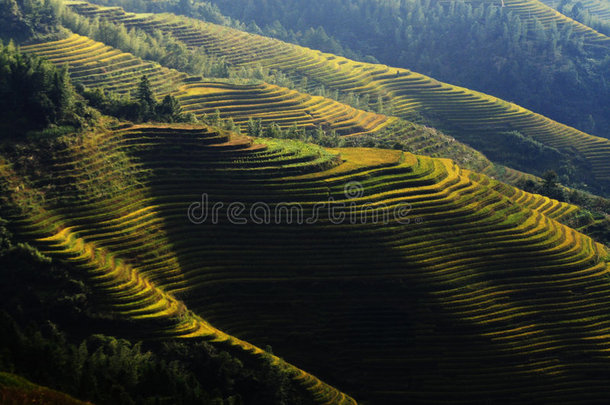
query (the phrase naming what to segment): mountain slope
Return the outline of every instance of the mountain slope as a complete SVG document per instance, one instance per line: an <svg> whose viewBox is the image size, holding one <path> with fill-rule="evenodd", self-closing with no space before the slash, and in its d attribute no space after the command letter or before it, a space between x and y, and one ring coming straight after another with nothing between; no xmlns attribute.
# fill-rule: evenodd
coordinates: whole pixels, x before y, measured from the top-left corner
<svg viewBox="0 0 610 405"><path fill-rule="evenodd" d="M72 34L67 38L62 40L38 43L22 46L21 51L42 57L59 66L68 66L72 80L91 88L99 88L121 94L135 93L141 75L148 75L151 87L158 95L173 94L178 95L186 112L192 112L199 116L213 113L218 108L223 118L231 117L244 128L249 118L261 118L266 125L275 122L285 127L295 124L300 127L313 128L320 126L335 130L341 134L362 134L376 131L394 122L396 118L355 109L327 98L312 96L276 86L264 84L258 85L243 85L224 83L202 82L196 78L187 79L187 75L152 62L144 61L132 55L77 34ZM229 107L236 104L242 104L239 109ZM213 93L220 98L214 99L209 96Z"/></svg>
<svg viewBox="0 0 610 405"><path fill-rule="evenodd" d="M547 29L553 24L560 29L568 28L574 33L578 35L582 35L586 44L592 46L600 47L603 49L610 47L610 38L586 25L572 19L560 13L543 1L537 0L501 0L498 2L483 0L474 0L469 2L474 4L485 3L497 4L502 7L506 7L518 15L527 22L533 23L535 19L541 23ZM593 6L594 10L603 8ZM590 1L595 4L595 0Z"/></svg>
<svg viewBox="0 0 610 405"><path fill-rule="evenodd" d="M592 16L596 17L605 22L610 22L610 5L607 1L603 0L585 0L580 2L583 8ZM546 5L553 8L557 8L561 3L551 0L540 0Z"/></svg>
<svg viewBox="0 0 610 405"><path fill-rule="evenodd" d="M38 55L59 66L66 66L73 81L89 88L103 89L126 95L134 93L142 74L147 74L153 91L158 94L172 94L177 98L185 112L190 112L201 118L205 115L225 119L230 119L243 130L247 130L249 119L260 119L264 127L274 123L284 128L294 126L304 129L320 128L336 131L338 135L355 136L373 135L382 138L389 133L394 142L398 141L412 152L436 156L452 157L473 170L484 170L489 175L516 180L526 175L510 169L505 170L494 165L480 153L448 136L431 129L411 124L386 115L360 110L325 97L315 96L264 83L256 84L237 84L223 78L212 81L204 81L141 59L80 35L73 34L63 40L39 42L23 46L21 51Z"/></svg>
<svg viewBox="0 0 610 405"><path fill-rule="evenodd" d="M311 392L312 402L323 404L347 404L355 402L340 392L302 371L252 345L221 332L190 310L165 289L169 286L185 288L187 285L179 262L162 223L165 219L158 212L159 207L151 203L150 198L130 169L137 171L137 165L132 167L120 144L123 140L129 146L129 137L121 137L121 132L84 140L70 149L56 151L52 171L70 182L40 189L23 187L23 181L6 160L0 160L1 184L3 195L13 202L14 220L21 224L21 232L46 253L69 262L87 273L91 282L120 315L142 321L141 337L203 338L251 359L265 358L281 372L286 372L300 385ZM229 156L234 148L254 151L261 148L252 147L246 138L229 139L227 135L204 130L144 128L143 133L178 135L169 142L174 143L179 135L184 136L182 147L189 147L189 137L195 138L195 146L211 144L211 150L227 150ZM82 165L88 167L84 173L78 170ZM39 199L44 192L44 203ZM95 172L96 179L89 177ZM136 128L134 134L141 133Z"/></svg>
<svg viewBox="0 0 610 405"><path fill-rule="evenodd" d="M526 194L508 197L509 191L498 192L499 183L461 169L449 160L428 158L395 151L356 148L326 149L296 142L269 140L259 142L206 128L142 125L60 141L49 149L5 153L0 166L2 193L24 237L45 253L71 262L91 276L91 285L121 315L142 321L142 332L168 337L201 337L250 357L269 356L255 346L272 345L275 353L367 403L473 403L499 397L538 403L559 399L569 404L604 400L608 393L608 302L610 298L607 253L603 246L552 219L568 215L573 206ZM273 363L308 389L316 403L353 403L349 397L273 356Z"/></svg>
<svg viewBox="0 0 610 405"><path fill-rule="evenodd" d="M536 1L459 1L389 0L381 2L374 0L312 0L307 4L294 0L211 0L224 13L248 24L248 31L357 60L370 61L372 57L387 65L409 69L442 81L496 96L593 135L610 138L607 112L602 106L610 103L610 98L607 55L610 47L597 39L609 34L608 27L596 19L589 18L582 3L574 1L555 2L562 15ZM164 7L165 11L180 13L208 21L200 12L177 7ZM131 11L143 11L132 3L121 0L95 0L96 3L123 5ZM161 0L158 4L170 5L172 0ZM589 26L570 20L568 16Z"/></svg>
<svg viewBox="0 0 610 405"><path fill-rule="evenodd" d="M82 402L60 392L36 385L21 377L10 373L0 372L0 401L5 405L35 404L44 405L91 405L91 402Z"/></svg>
<svg viewBox="0 0 610 405"><path fill-rule="evenodd" d="M355 62L347 59L224 27L169 15L139 15L124 12L119 8L104 8L86 3L72 3L72 8L83 15L94 16L150 31L159 30L170 34L192 47L202 47L211 54L224 57L235 66L252 66L258 64L287 73L296 81L306 76L310 89L320 85L346 93L351 92L370 98L371 104L383 102L392 115L409 118L416 112L431 115L460 140L470 144L502 164L502 154L494 151L493 142L486 141L491 136L506 140L506 133L515 130L527 137L559 151L563 156L559 159L550 159L557 171L572 177L570 181L592 187L599 192L606 190L610 181L610 140L593 136L554 121L519 106L488 95L444 83L405 69L396 69L381 65ZM514 167L526 171L532 171L531 167ZM535 160L534 156L529 156L530 160Z"/></svg>

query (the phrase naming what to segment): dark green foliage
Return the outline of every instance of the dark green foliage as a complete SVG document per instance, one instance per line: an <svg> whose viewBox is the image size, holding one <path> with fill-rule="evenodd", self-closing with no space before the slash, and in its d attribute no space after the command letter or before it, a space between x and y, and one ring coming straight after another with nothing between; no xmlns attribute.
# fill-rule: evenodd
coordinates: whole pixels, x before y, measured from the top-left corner
<svg viewBox="0 0 610 405"><path fill-rule="evenodd" d="M563 202L569 202L578 205L585 206L588 201L584 199L586 198L585 194L578 192L571 194L566 194L559 182L559 176L553 170L547 170L542 176L542 182L537 182L531 179L521 180L515 185L527 192L545 195Z"/></svg>
<svg viewBox="0 0 610 405"><path fill-rule="evenodd" d="M86 108L85 104L78 100L70 83L67 68L59 69L37 57L22 54L12 45L4 46L0 45L0 127L2 135L6 137L22 135L31 130L40 130L50 126L67 126L73 129L82 127L94 118L95 114Z"/></svg>
<svg viewBox="0 0 610 405"><path fill-rule="evenodd" d="M139 121L141 109L139 104L136 100L132 100L127 97L120 96L110 92L106 92L102 89L98 88L91 90L85 88L81 86L77 86L77 89L82 96L88 101L91 106L97 109L103 114L131 121Z"/></svg>
<svg viewBox="0 0 610 405"><path fill-rule="evenodd" d="M147 76L143 75L138 86L136 97L140 110L140 116L141 120L146 121L152 120L156 115L157 103L154 96Z"/></svg>
<svg viewBox="0 0 610 405"><path fill-rule="evenodd" d="M281 138L282 136L282 131L280 127L275 123L273 123L267 127L264 132L264 136L271 138ZM249 127L250 129L250 124Z"/></svg>
<svg viewBox="0 0 610 405"><path fill-rule="evenodd" d="M246 130L248 136L284 139L293 139L316 144L327 147L339 147L345 145L345 140L340 138L338 134L332 130L324 130L320 128L311 129L299 128L295 125L287 129L283 129L274 122L266 126L263 125L261 119L251 119L248 121ZM206 122L210 123L214 121L207 117ZM225 124L225 127L229 126Z"/></svg>
<svg viewBox="0 0 610 405"><path fill-rule="evenodd" d="M265 34L318 49L353 57L350 47L362 59L371 54L384 64L408 68L444 81L481 91L512 101L556 120L597 135L610 137L610 123L607 108L610 103L610 56L599 49L588 49L583 46L583 38L566 29L559 30L555 25L545 30L539 22L528 23L495 3L474 6L460 1L440 2L425 0L406 1L402 0L316 0L305 2L293 0L213 0L223 13L247 23L251 21L260 26Z"/></svg>
<svg viewBox="0 0 610 405"><path fill-rule="evenodd" d="M230 353L216 349L208 344L194 340L179 342L143 342L137 343L107 334L139 331L138 326L114 319L111 315L97 310L97 301L86 280L79 278L80 273L69 267L43 256L34 248L15 239L8 227L8 223L0 219L0 315L0 369L23 376L35 383L65 392L77 398L91 401L97 405L150 405L215 404L291 405L306 404L288 376L276 367L271 367L266 360L251 360L247 365Z"/></svg>
<svg viewBox="0 0 610 405"><path fill-rule="evenodd" d="M259 137L263 136L263 127L261 121L261 119L253 120L255 119L250 118L247 125L247 134L250 136Z"/></svg>
<svg viewBox="0 0 610 405"><path fill-rule="evenodd" d="M90 20L73 12L66 8L61 15L61 21L64 26L75 32L132 54L146 60L156 61L165 66L198 76L219 77L228 77L228 68L224 60L206 55L203 49L190 50L181 42L158 30L147 32L137 28L127 29L124 25L116 24L106 21Z"/></svg>
<svg viewBox="0 0 610 405"><path fill-rule="evenodd" d="M558 11L563 14L592 28L610 37L610 23L607 19L604 20L590 14L588 8L583 5L583 3L577 0L562 0L556 3L554 2L550 4L546 1L547 5L555 6ZM606 7L610 7L610 4L606 3Z"/></svg>
<svg viewBox="0 0 610 405"><path fill-rule="evenodd" d="M193 120L192 116L183 114L179 102L171 95L166 95L162 101L158 103L147 76L143 75L141 78L134 98L132 99L112 93L107 93L102 89L98 88L91 90L85 88L79 85L77 89L82 96L88 101L90 105L97 109L104 114L126 120L137 122L153 121L162 122L188 122Z"/></svg>
<svg viewBox="0 0 610 405"><path fill-rule="evenodd" d="M36 35L39 36L57 32L60 9L60 3L55 0L0 0L0 38L8 39L12 38L21 40L29 38Z"/></svg>
<svg viewBox="0 0 610 405"><path fill-rule="evenodd" d="M584 182L588 179L576 178L573 167L582 164L578 161L571 161L576 158L560 152L556 149L545 145L517 131L503 132L470 131L466 135L464 141L483 153L490 159L513 168L540 175L551 168L558 166L558 161L563 163L559 174L568 177L570 182ZM579 173L589 173L588 168L584 169Z"/></svg>
<svg viewBox="0 0 610 405"><path fill-rule="evenodd" d="M541 191L543 194L560 201L565 201L566 197L563 190L558 183L558 175L554 171L550 170L544 173L542 177L543 181Z"/></svg>
<svg viewBox="0 0 610 405"><path fill-rule="evenodd" d="M179 122L184 120L182 114L182 109L179 103L176 98L171 95L166 95L162 101L157 107L157 115L159 119L164 122Z"/></svg>

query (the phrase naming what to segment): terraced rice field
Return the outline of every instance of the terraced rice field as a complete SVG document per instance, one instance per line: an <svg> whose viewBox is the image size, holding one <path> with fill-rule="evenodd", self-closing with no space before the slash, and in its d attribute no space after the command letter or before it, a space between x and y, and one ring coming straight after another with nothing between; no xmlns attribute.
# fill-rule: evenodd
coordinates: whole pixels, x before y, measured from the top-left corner
<svg viewBox="0 0 610 405"><path fill-rule="evenodd" d="M5 159L0 158L1 185L3 196L10 192L15 199L15 219L22 223L22 233L33 239L42 250L87 272L92 283L114 307L119 314L142 322L142 337L198 338L207 340L251 359L266 358L276 367L287 370L296 382L311 392L312 403L329 404L354 404L353 400L317 379L250 344L220 331L191 311L167 289L186 289L191 281L174 246L164 222L164 208L180 208L175 204L162 202L163 198L155 202L149 184L143 189L138 176L150 170L126 155L127 150L150 152L151 140L165 138L162 154L168 156L179 148L194 148L201 153L227 157L228 163L200 161L203 171L219 169L244 155L262 153L267 147L255 145L247 138L199 129L136 128L128 132L108 133L86 139L79 145L58 151L52 171L62 178L56 186L46 187L45 203L40 205L36 188L26 189L18 185L19 176ZM300 171L300 167L325 167L337 158L327 153L318 159L312 158L315 151L292 149L293 170ZM29 213L22 210L26 207L33 208Z"/></svg>
<svg viewBox="0 0 610 405"><path fill-rule="evenodd" d="M606 0L584 0L580 2L583 8L588 11L590 15L598 18L603 21L610 22L610 3ZM560 5L560 2L555 0L540 0L546 5L555 9Z"/></svg>
<svg viewBox="0 0 610 405"><path fill-rule="evenodd" d="M335 130L342 135L357 135L375 132L394 122L396 118L356 109L328 98L312 96L292 90L268 84L250 85L241 85L218 82L199 82L189 79L186 83L187 74L150 62L146 62L130 54L108 46L84 36L73 34L64 40L38 43L24 46L20 49L27 53L33 53L46 59L59 66L67 65L72 79L90 88L101 88L121 94L127 94L135 91L142 75L148 75L152 88L159 97L170 93L176 96L186 112L191 112L198 116L205 114L211 115L218 109L223 118L232 117L234 121L244 129L249 118L260 118L265 126L273 122L283 127L295 125L311 129L317 127Z"/></svg>
<svg viewBox="0 0 610 405"><path fill-rule="evenodd" d="M480 174L472 171L468 173L469 177L479 183L491 188L509 199L520 206L535 210L552 219L562 222L580 209L577 206L555 200L545 196L530 193Z"/></svg>
<svg viewBox="0 0 610 405"><path fill-rule="evenodd" d="M187 76L183 73L163 67L156 63L145 61L132 55L83 36L72 34L68 38L57 41L45 42L22 46L21 51L38 55L59 66L68 66L70 75L73 80L91 88L102 88L120 94L127 94L135 91L142 75L147 75L151 84L151 88L159 95L165 95L175 90Z"/></svg>
<svg viewBox="0 0 610 405"><path fill-rule="evenodd" d="M306 76L311 87L323 84L326 88L369 96L372 101L380 97L392 107L393 115L409 118L413 112L432 113L461 141L467 141L473 132L481 133L511 131L516 130L544 144L558 149L567 154L580 156L591 166L594 177L591 181L604 187L610 185L610 140L590 135L542 116L519 106L485 94L440 82L426 76L404 69L397 69L386 66L356 62L348 59L225 27L170 15L139 15L124 12L121 8L104 8L81 2L71 4L75 11L87 16L94 16L146 30L161 29L192 47L203 47L211 54L224 57L236 67L259 64L265 67L283 71L297 81Z"/></svg>
<svg viewBox="0 0 610 405"><path fill-rule="evenodd" d="M397 118L360 110L331 99L307 94L265 83L249 85L234 84L221 81L214 82L183 80L186 75L151 64L155 69L141 71L149 74L153 88L159 93L168 92L177 97L185 112L190 112L200 117L204 115L213 116L217 110L221 118L230 118L245 131L249 118L260 119L264 125L276 123L285 128L294 125L303 128L319 128L334 130L340 135L357 136L377 133L383 129L392 129L393 135L407 145L411 151L424 154L457 156L470 163L469 168L478 169L482 160L490 167L494 168L485 157L471 148L435 131L412 134L408 125L397 123ZM64 40L34 44L22 47L23 51L40 55L59 65L66 63L74 80L92 88L104 88L126 94L133 91L140 78L138 67L146 63L130 54L107 47L86 37L75 34ZM90 60L96 60L100 48L116 56L117 64L110 62L104 64L104 75L89 68ZM84 50L78 57L73 54L75 48ZM124 68L125 64L136 66L133 70ZM178 78L173 81L165 81L165 77Z"/></svg>
<svg viewBox="0 0 610 405"><path fill-rule="evenodd" d="M523 19L533 22L534 18L541 22L546 29L554 22L559 29L570 27L574 34L583 36L585 44L607 50L610 45L610 38L586 25L572 19L558 12L554 7L560 4L560 0L502 0L498 1L480 0L471 0L472 4L487 3L496 4L507 8ZM588 0L582 2L584 7L590 10L592 15L598 15L601 17L610 15L610 10L598 0Z"/></svg>
<svg viewBox="0 0 610 405"><path fill-rule="evenodd" d="M73 34L64 40L26 45L21 48L24 52L37 54L58 65L67 65L73 79L91 88L102 88L124 94L133 92L143 72L148 74L153 88L158 94L168 93L177 97L184 111L200 117L204 115L213 116L218 112L223 119L230 118L245 132L249 118L260 119L264 126L275 123L285 128L295 125L302 128L319 128L334 130L340 135L355 136L373 134L383 129L390 129L394 137L407 146L411 152L435 156L454 156L473 170L479 170L483 165L489 169L484 172L491 176L498 176L495 166L481 154L452 138L435 131L420 131L414 134L406 123L397 123L397 118L356 109L328 98L311 95L265 83L249 85L242 85L219 81L212 82L195 81L191 78L185 81L186 75L137 58L84 36ZM517 181L523 174L507 168L513 174L505 179ZM97 59L100 53L113 55L114 57Z"/></svg>
<svg viewBox="0 0 610 405"><path fill-rule="evenodd" d="M606 0L584 0L580 2L584 9L588 11L590 15L596 17L605 22L610 22L610 3ZM548 5L555 7L556 3L549 4L549 0L543 1Z"/></svg>
<svg viewBox="0 0 610 405"><path fill-rule="evenodd" d="M250 118L260 118L264 125L273 122L284 128L294 125L307 128L321 127L334 130L341 135L359 135L377 131L396 121L396 118L356 109L352 107L321 96L314 96L266 83L249 86L215 82L205 82L185 85L175 95L185 111L200 115L204 114L211 115L218 111L221 118L231 118L244 129Z"/></svg>
<svg viewBox="0 0 610 405"><path fill-rule="evenodd" d="M556 221L567 215L574 207L514 190L483 176L462 169L449 160L423 157L397 151L360 148L326 149L296 142L251 139L208 128L141 125L90 135L66 143L41 157L32 151L29 166L18 165L7 156L0 159L0 189L12 208L12 219L20 222L20 235L49 255L70 262L91 276L91 284L113 304L117 313L141 321L143 331L155 331L159 337L201 337L251 357L266 356L258 347L269 344L286 361L323 378L341 391L324 384L310 374L272 358L277 367L285 367L311 394L312 402L322 404L355 404L346 392L365 403L480 403L501 397L519 403L588 403L605 401L609 393L610 336L608 254L604 247ZM35 171L37 159L49 159L46 171ZM243 210L236 214L229 203L243 203Z"/></svg>

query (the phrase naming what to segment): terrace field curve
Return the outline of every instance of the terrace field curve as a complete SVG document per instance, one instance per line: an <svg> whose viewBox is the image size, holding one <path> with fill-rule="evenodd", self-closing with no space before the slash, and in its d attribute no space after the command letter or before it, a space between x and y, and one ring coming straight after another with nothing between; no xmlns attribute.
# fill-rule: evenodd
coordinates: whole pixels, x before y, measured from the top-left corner
<svg viewBox="0 0 610 405"><path fill-rule="evenodd" d="M172 69L168 69L154 62L146 61L112 47L86 37L71 33L67 38L55 41L39 42L21 46L20 50L25 53L31 53L45 59L58 66L67 66L72 80L87 87L104 89L119 94L129 94L136 91L141 75L147 75L153 90L159 95L169 94L182 84L187 75Z"/></svg>
<svg viewBox="0 0 610 405"><path fill-rule="evenodd" d="M549 28L553 23L559 29L569 28L574 34L582 36L586 45L595 47L607 51L610 46L610 38L588 26L572 19L554 9L553 5L558 5L560 1L544 0L502 0L498 1L492 0L472 0L467 2L474 4L474 5L484 3L491 4L495 4L501 7L506 7L525 21L532 23L536 18L545 28ZM588 0L582 2L583 6L587 9L591 10L591 15L608 16L609 11L607 7L597 0ZM444 3L449 2L441 0Z"/></svg>
<svg viewBox="0 0 610 405"><path fill-rule="evenodd" d="M265 124L275 123L285 128L295 125L306 128L320 127L334 130L340 135L360 135L375 132L395 122L397 118L356 109L352 107L321 96L314 96L274 85L264 83L255 85L239 85L217 82L203 82L184 85L175 95L185 111L200 115L204 114L211 115L217 111L222 119L230 118L244 129L249 119L260 119Z"/></svg>
<svg viewBox="0 0 610 405"><path fill-rule="evenodd" d="M590 15L596 17L605 22L610 22L610 5L607 1L603 0L584 0L580 2L584 9L588 11ZM548 6L555 8L559 4L551 0L540 0Z"/></svg>
<svg viewBox="0 0 610 405"><path fill-rule="evenodd" d="M484 170L488 175L499 176L499 170L482 154L462 143L433 129L419 126L386 115L360 110L325 97L315 96L266 83L250 84L236 84L225 80L207 81L197 78L188 77L184 74L141 59L81 35L73 34L62 40L39 42L22 46L21 51L38 55L59 66L66 66L73 81L89 88L101 88L121 94L133 94L142 74L147 74L153 90L159 95L172 94L178 99L184 111L200 117L204 116L231 119L242 131L246 131L249 119L260 119L263 127L274 123L284 128L295 126L306 129L318 128L335 131L339 135L354 137L373 135L383 137L381 132L390 133L393 140L398 140L412 152L427 155L452 157L474 170ZM506 176L513 180L523 178L525 174L510 170L515 176Z"/></svg>
<svg viewBox="0 0 610 405"><path fill-rule="evenodd" d="M160 30L173 36L191 47L202 47L210 54L224 58L236 67L260 65L287 73L296 83L303 77L308 77L308 86L312 89L320 85L343 92L369 96L372 104L380 97L391 111L391 115L409 119L415 113L431 114L440 123L441 127L459 140L469 144L486 154L489 146L485 141L486 134L494 134L501 137L507 131L518 131L523 135L561 152L566 159L575 158L587 166L579 168L580 179L599 192L605 192L610 184L610 140L590 135L576 129L552 120L514 104L486 94L440 82L426 76L404 69L353 61L345 58L226 27L168 14L154 15L127 13L118 7L105 8L84 2L69 2L70 8L84 16L100 18L149 31Z"/></svg>
<svg viewBox="0 0 610 405"><path fill-rule="evenodd" d="M91 285L112 304L117 313L142 323L142 330L163 337L203 338L250 357L269 359L309 391L313 402L323 404L366 403L480 403L492 398L511 398L525 402L547 403L560 398L565 403L597 402L607 399L610 337L608 251L593 240L557 222L575 210L573 206L515 190L483 176L462 169L449 160L424 157L398 151L361 148L327 149L294 141L256 140L207 127L138 125L58 140L42 147L0 153L0 184L5 208L20 225L19 235L49 256L66 261L90 276ZM244 204L240 215L229 217L231 202ZM299 370L257 348L267 346ZM217 205L216 217L203 209L203 202ZM38 170L39 161L45 161L45 171ZM312 373L340 390L320 382Z"/></svg>
<svg viewBox="0 0 610 405"><path fill-rule="evenodd" d="M218 109L222 118L230 117L245 130L248 120L260 118L264 126L274 122L283 127L296 126L311 129L319 127L336 131L341 135L361 135L377 131L395 122L397 118L356 109L331 99L307 94L264 83L253 85L232 84L227 82L204 82L196 78L188 78L187 74L139 58L81 35L72 34L63 40L40 42L22 46L21 51L42 57L59 66L67 66L72 80L89 88L99 88L121 94L134 93L142 75L148 75L152 90L159 96L171 94L177 97L185 112L193 112L196 116L211 115Z"/></svg>

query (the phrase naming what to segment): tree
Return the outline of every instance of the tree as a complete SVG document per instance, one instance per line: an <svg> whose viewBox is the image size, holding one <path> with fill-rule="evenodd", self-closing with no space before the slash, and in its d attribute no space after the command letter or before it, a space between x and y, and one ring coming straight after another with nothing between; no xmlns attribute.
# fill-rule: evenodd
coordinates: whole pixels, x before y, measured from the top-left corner
<svg viewBox="0 0 610 405"><path fill-rule="evenodd" d="M171 95L166 95L159 106L157 108L157 119L162 120L160 121L175 122L182 121L182 109L179 103L176 98Z"/></svg>
<svg viewBox="0 0 610 405"><path fill-rule="evenodd" d="M178 7L178 14L182 14L187 16L191 16L192 14L193 9L193 5L191 0L179 0Z"/></svg>
<svg viewBox="0 0 610 405"><path fill-rule="evenodd" d="M546 189L551 189L557 187L557 184L558 176L554 171L550 170L544 173L542 177L543 179L543 188Z"/></svg>
<svg viewBox="0 0 610 405"><path fill-rule="evenodd" d="M281 138L282 136L282 131L278 124L274 122L266 128L265 132L265 136L271 138Z"/></svg>
<svg viewBox="0 0 610 405"><path fill-rule="evenodd" d="M565 201L565 197L563 189L560 186L558 182L558 174L551 170L549 170L544 173L542 177L543 181L541 189L542 194L547 196L561 201Z"/></svg>
<svg viewBox="0 0 610 405"><path fill-rule="evenodd" d="M7 47L0 45L0 135L18 135L33 131L42 130L49 126L81 127L89 118L90 110L85 110L84 105L76 100L74 89L70 83L67 69L58 69L50 63L36 57L19 53L11 41Z"/></svg>
<svg viewBox="0 0 610 405"><path fill-rule="evenodd" d="M140 115L142 120L146 121L152 119L155 115L157 103L155 99L154 94L151 88L149 80L147 76L143 75L138 86L137 95L137 100L139 104L140 108Z"/></svg>
<svg viewBox="0 0 610 405"><path fill-rule="evenodd" d="M261 120L260 118L256 120L250 118L247 124L247 129L248 135L256 137L261 137L263 134L263 130Z"/></svg>
<svg viewBox="0 0 610 405"><path fill-rule="evenodd" d="M26 39L34 35L46 34L55 32L59 29L58 18L60 11L60 7L59 2L52 0L37 1L27 0L0 0L0 37L9 37L21 40Z"/></svg>

